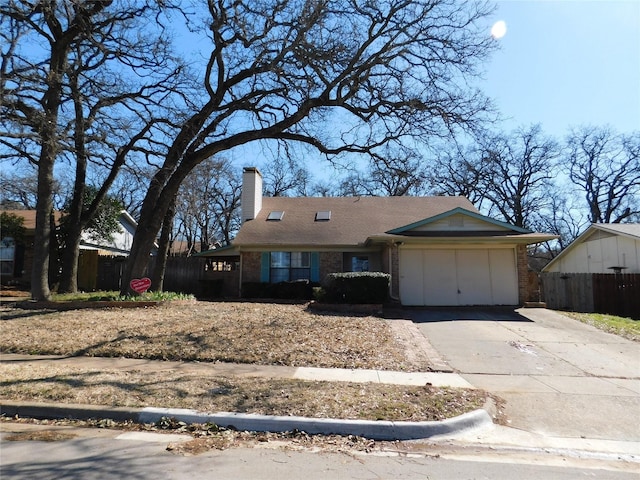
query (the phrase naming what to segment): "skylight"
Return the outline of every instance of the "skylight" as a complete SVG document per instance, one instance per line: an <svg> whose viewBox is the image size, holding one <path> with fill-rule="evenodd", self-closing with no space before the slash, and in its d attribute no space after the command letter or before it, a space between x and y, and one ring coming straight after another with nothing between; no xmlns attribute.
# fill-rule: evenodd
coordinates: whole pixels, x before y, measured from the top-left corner
<svg viewBox="0 0 640 480"><path fill-rule="evenodd" d="M317 211L315 217L315 221L329 221L331 217L331 211Z"/></svg>
<svg viewBox="0 0 640 480"><path fill-rule="evenodd" d="M284 211L271 211L267 217L267 221L281 221L284 215Z"/></svg>

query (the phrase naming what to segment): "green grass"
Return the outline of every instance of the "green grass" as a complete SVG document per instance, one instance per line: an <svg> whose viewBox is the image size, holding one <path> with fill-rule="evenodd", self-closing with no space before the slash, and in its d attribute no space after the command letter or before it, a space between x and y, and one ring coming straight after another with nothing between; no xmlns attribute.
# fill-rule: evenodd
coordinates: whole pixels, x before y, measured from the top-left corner
<svg viewBox="0 0 640 480"><path fill-rule="evenodd" d="M597 328L626 338L635 341L640 341L640 321L625 317L621 317L609 314L589 313L563 312L567 315L575 319L593 326Z"/></svg>
<svg viewBox="0 0 640 480"><path fill-rule="evenodd" d="M83 292L75 293L53 294L51 300L57 302L92 301L156 301L179 300L189 300L194 299L194 295L172 292L146 292L140 295L135 295L121 296L119 292L115 291L98 291L96 292Z"/></svg>

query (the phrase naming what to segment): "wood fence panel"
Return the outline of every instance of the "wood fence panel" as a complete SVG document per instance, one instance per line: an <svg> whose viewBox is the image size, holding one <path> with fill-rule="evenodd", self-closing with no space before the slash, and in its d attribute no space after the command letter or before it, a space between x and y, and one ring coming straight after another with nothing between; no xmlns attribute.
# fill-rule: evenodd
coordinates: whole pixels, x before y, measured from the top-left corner
<svg viewBox="0 0 640 480"><path fill-rule="evenodd" d="M191 294L204 298L231 297L239 297L239 270L221 271L213 271L205 269L207 259L200 257L168 257L166 266L163 290ZM100 256L98 260L96 284L96 290L119 290L127 258L119 256ZM155 265L155 257L150 260L146 275L150 277Z"/></svg>
<svg viewBox="0 0 640 480"><path fill-rule="evenodd" d="M593 274L593 279L594 311L600 313L605 313L640 319L640 274Z"/></svg>
<svg viewBox="0 0 640 480"><path fill-rule="evenodd" d="M96 290L98 270L98 250L80 250L78 260L77 283L78 290L87 292Z"/></svg>
<svg viewBox="0 0 640 480"><path fill-rule="evenodd" d="M116 291L120 289L120 283L127 258L122 256L100 256L98 259L98 264L96 284L96 289L106 291Z"/></svg>
<svg viewBox="0 0 640 480"><path fill-rule="evenodd" d="M206 259L199 257L169 257L167 261L163 289L169 291L194 294L200 296L202 287L200 280L204 267Z"/></svg>
<svg viewBox="0 0 640 480"><path fill-rule="evenodd" d="M554 272L541 274L542 289L544 298L548 308L553 309L582 312L593 312L593 283L591 274L581 273L570 273L572 274Z"/></svg>

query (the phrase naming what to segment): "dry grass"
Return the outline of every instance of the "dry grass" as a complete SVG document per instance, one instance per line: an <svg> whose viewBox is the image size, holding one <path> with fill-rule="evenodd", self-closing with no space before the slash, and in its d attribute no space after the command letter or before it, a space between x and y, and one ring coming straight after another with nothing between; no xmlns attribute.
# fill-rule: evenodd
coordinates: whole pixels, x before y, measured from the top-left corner
<svg viewBox="0 0 640 480"><path fill-rule="evenodd" d="M70 367L40 366L2 363L0 367L3 380L0 384L0 399L133 407L151 406L173 408L187 408L209 412L228 411L269 415L285 415L324 418L339 418L384 420L439 420L469 411L482 405L485 398L484 392L473 390L441 389L428 386L410 387L367 383L365 384L237 377L218 377L204 378L201 374L166 371L153 373L136 371L102 371Z"/></svg>
<svg viewBox="0 0 640 480"><path fill-rule="evenodd" d="M299 366L404 370L426 370L425 360L412 351L406 340L400 341L386 320L371 316L350 316L307 311L306 305L232 302L214 303L192 301L145 309L89 309L65 311L21 310L6 305L0 306L0 352L8 353L127 357L152 359L214 361ZM401 420L420 421L448 418L480 407L486 399L485 392L471 390L334 382L314 382L288 379L206 376L201 373L164 369L140 371L104 370L45 362L41 364L0 362L0 399L135 407L150 406L195 409L199 411L229 411L265 414L336 418Z"/></svg>
<svg viewBox="0 0 640 480"><path fill-rule="evenodd" d="M396 341L386 321L372 316L349 316L314 313L307 310L305 304L233 303L194 302L173 303L161 307L142 309L92 309L55 312L19 310L5 306L0 307L1 326L0 352L12 353L99 356L175 360L213 361L277 365L408 370L417 368L406 357L403 346Z"/></svg>

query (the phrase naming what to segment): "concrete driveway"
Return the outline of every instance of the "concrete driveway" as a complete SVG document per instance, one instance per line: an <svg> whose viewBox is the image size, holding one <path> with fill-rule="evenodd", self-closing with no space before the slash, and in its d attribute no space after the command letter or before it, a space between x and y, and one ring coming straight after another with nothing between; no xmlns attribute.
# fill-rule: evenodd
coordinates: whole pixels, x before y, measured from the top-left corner
<svg viewBox="0 0 640 480"><path fill-rule="evenodd" d="M407 312L435 349L451 367L473 385L495 394L506 401L505 411L509 427L550 437L593 439L629 442L640 442L640 344L601 331L546 309L414 309Z"/></svg>

